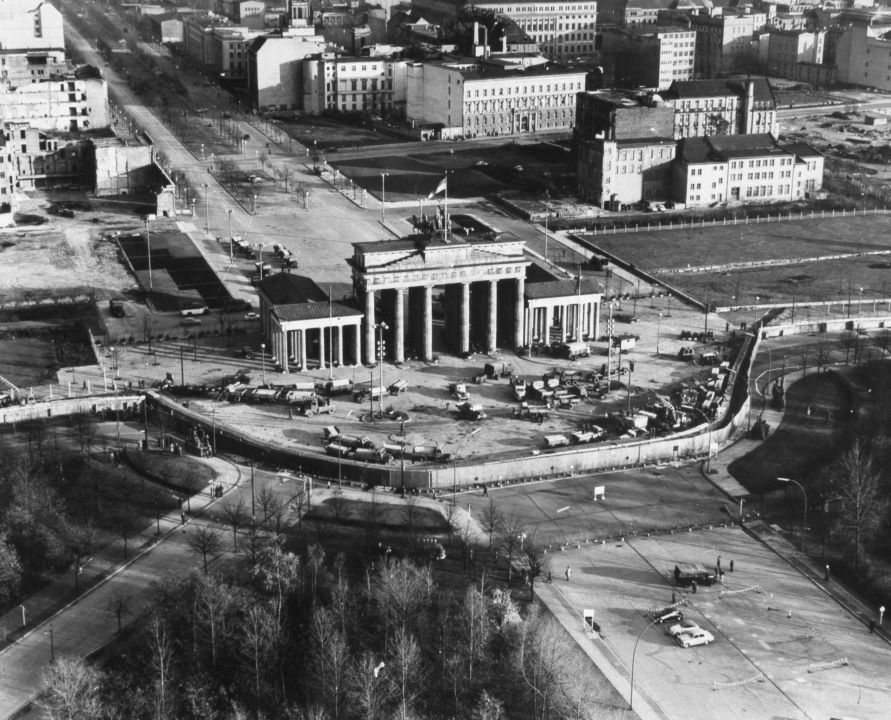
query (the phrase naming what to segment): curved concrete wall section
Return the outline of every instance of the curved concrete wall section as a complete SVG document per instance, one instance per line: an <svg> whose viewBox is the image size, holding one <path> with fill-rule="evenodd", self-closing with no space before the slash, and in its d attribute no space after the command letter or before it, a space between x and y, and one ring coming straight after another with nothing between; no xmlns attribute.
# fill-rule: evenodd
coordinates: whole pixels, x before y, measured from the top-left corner
<svg viewBox="0 0 891 720"><path fill-rule="evenodd" d="M71 415L84 414L93 414L109 411L127 411L142 405L145 399L143 395L129 395L107 396L102 395L74 398L64 398L56 400L8 406L0 409L0 425L3 425L49 419Z"/></svg>

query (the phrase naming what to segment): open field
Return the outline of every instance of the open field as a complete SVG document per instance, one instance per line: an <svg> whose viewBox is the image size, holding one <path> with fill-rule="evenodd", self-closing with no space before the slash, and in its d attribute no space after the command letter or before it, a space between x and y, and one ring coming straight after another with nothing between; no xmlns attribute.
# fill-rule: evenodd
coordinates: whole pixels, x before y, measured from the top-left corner
<svg viewBox="0 0 891 720"><path fill-rule="evenodd" d="M379 156L341 159L334 156L327 157L329 163L378 198L381 190L381 172L389 172L385 185L387 201L415 200L432 192L446 171L452 172L449 182L449 196L459 198L476 197L508 189L541 194L550 187L553 192L575 181L568 149L554 143L541 143L533 145L507 143L497 147L481 147L458 144L453 148L430 153L418 153L398 155L391 152Z"/></svg>
<svg viewBox="0 0 891 720"><path fill-rule="evenodd" d="M864 300L887 298L891 278L891 256L882 254L823 260L814 260L819 257L863 253L886 253L891 249L883 239L891 220L887 214L710 227L699 230L679 230L609 235L585 236L586 240L645 270L652 272L670 285L717 306L749 305L789 302L826 301L847 302L851 291L856 300L862 287ZM710 269L699 272L678 272L692 266ZM751 263L765 262L776 263L765 267L747 267Z"/></svg>

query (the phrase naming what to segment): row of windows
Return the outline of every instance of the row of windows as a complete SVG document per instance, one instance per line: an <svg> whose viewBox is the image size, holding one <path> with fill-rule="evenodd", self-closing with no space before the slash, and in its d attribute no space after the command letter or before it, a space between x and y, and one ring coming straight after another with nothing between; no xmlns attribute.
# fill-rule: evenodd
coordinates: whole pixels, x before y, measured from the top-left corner
<svg viewBox="0 0 891 720"><path fill-rule="evenodd" d="M506 91L504 86L498 88L497 96L525 96L536 93L536 85L531 86L515 87L507 86ZM583 83L579 82L570 82L567 89L567 82L560 85L555 84L553 87L553 92L567 92L580 91ZM473 96L476 98L481 96L485 98L490 96L488 87L481 90L475 88ZM537 92L540 94L544 92L552 93L552 85L537 85ZM496 93L495 88L491 89L491 97L495 97Z"/></svg>
<svg viewBox="0 0 891 720"><path fill-rule="evenodd" d="M539 99L527 97L513 100L470 101L465 102L463 107L465 112L485 112L511 110L519 108L522 109L533 107L573 106L574 103L570 96L563 96L558 98L550 97Z"/></svg>

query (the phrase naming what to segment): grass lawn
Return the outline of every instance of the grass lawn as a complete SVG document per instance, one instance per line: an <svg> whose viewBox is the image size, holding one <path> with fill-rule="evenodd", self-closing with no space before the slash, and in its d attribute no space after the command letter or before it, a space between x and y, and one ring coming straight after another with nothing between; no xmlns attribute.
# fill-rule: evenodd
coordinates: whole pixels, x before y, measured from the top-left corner
<svg viewBox="0 0 891 720"><path fill-rule="evenodd" d="M891 250L884 237L890 222L887 215L866 216L729 226L708 227L701 230L684 230L608 235L586 236L589 241L630 263L654 273L669 284L698 298L720 306L780 302L829 300L846 303L850 291L856 300L862 287L864 299L887 298L891 276L891 256L869 256L813 261L807 259L830 255ZM728 267L713 271L674 273L665 270L692 267L718 267L766 260L777 261L778 265L756 268Z"/></svg>
<svg viewBox="0 0 891 720"><path fill-rule="evenodd" d="M214 479L215 473L209 466L193 458L186 456L178 456L161 452L128 452L128 460L135 469L162 483L194 493L200 492Z"/></svg>

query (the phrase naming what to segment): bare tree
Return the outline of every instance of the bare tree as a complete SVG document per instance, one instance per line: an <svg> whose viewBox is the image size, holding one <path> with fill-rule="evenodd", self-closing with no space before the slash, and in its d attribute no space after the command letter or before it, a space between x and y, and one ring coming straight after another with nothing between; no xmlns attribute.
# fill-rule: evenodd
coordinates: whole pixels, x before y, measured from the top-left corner
<svg viewBox="0 0 891 720"><path fill-rule="evenodd" d="M849 364L851 350L854 348L858 340L858 337L855 332L849 330L842 333L839 339L839 342L845 352L845 365Z"/></svg>
<svg viewBox="0 0 891 720"><path fill-rule="evenodd" d="M120 588L116 588L112 593L108 600L107 606L108 610L114 614L117 622L118 634L122 633L122 622L123 616L129 613L132 607L132 598Z"/></svg>
<svg viewBox="0 0 891 720"><path fill-rule="evenodd" d="M493 536L500 529L503 519L502 514L498 508L494 497L489 497L489 501L483 508L480 522L482 527L486 532L488 536L488 541L490 552L493 546Z"/></svg>
<svg viewBox="0 0 891 720"><path fill-rule="evenodd" d="M70 417L76 436L79 440L80 450L82 454L90 454L97 435L96 419L88 413L79 413Z"/></svg>
<svg viewBox="0 0 891 720"><path fill-rule="evenodd" d="M340 720L344 715L347 684L347 672L349 667L350 651L343 633L338 629L330 612L322 607L313 612L310 627L311 653L317 696L327 708L332 720Z"/></svg>
<svg viewBox="0 0 891 720"><path fill-rule="evenodd" d="M386 667L384 661L378 661L374 654L367 650L362 652L357 661L350 666L347 676L347 694L353 706L357 709L359 717L363 720L375 720L379 717L387 695L383 690L383 681L382 674L386 672Z"/></svg>
<svg viewBox="0 0 891 720"><path fill-rule="evenodd" d="M806 376L808 367L809 355L809 347L806 345L802 345L800 348L800 356L799 354L802 375Z"/></svg>
<svg viewBox="0 0 891 720"><path fill-rule="evenodd" d="M148 624L148 631L156 693L155 697L156 713L157 720L166 720L170 703L169 692L169 685L174 652L172 639L166 621L154 614Z"/></svg>
<svg viewBox="0 0 891 720"><path fill-rule="evenodd" d="M238 552L238 540L237 535L239 527L246 523L249 518L244 500L239 498L237 502L227 501L222 508L223 515L227 523L232 527L233 535L233 545L234 551Z"/></svg>
<svg viewBox="0 0 891 720"><path fill-rule="evenodd" d="M834 494L831 504L833 519L833 531L842 541L855 565L859 569L865 554L865 547L876 535L887 515L888 501L880 492L880 472L877 468L870 448L858 440L853 444L834 467L831 476Z"/></svg>
<svg viewBox="0 0 891 720"><path fill-rule="evenodd" d="M417 547L420 524L420 505L417 497L409 494L405 498L405 503L403 507L403 515L406 528L408 532L410 549L414 551Z"/></svg>
<svg viewBox="0 0 891 720"><path fill-rule="evenodd" d="M280 628L270 608L264 604L256 604L249 609L241 628L244 641L244 648L253 668L255 696L258 703L262 695L261 689L262 665L264 660L268 657L278 635Z"/></svg>
<svg viewBox="0 0 891 720"><path fill-rule="evenodd" d="M536 579L541 575L543 564L540 550L535 545L535 538L532 536L527 538L523 546L523 550L526 562L527 570L527 579L529 584L530 594L530 600L534 599L534 584Z"/></svg>
<svg viewBox="0 0 891 720"><path fill-rule="evenodd" d="M309 548L308 553L308 563L311 573L311 600L315 604L318 576L320 571L324 569L325 557L325 552L323 547L317 543L313 543Z"/></svg>
<svg viewBox="0 0 891 720"><path fill-rule="evenodd" d="M101 696L104 680L101 672L87 664L86 660L76 658L58 657L43 674L44 684L46 691L39 704L44 716L50 720L92 720L103 716L104 710Z"/></svg>
<svg viewBox="0 0 891 720"><path fill-rule="evenodd" d="M269 485L265 485L260 488L256 495L256 501L263 513L263 524L265 525L268 521L269 514L275 505L278 499L274 490Z"/></svg>
<svg viewBox="0 0 891 720"><path fill-rule="evenodd" d="M421 654L417 641L405 628L398 628L391 639L388 649L388 655L390 659L390 671L388 675L394 690L394 694L398 699L398 711L396 715L400 720L409 720L414 717L411 708L417 694L417 689L420 683L419 673Z"/></svg>
<svg viewBox="0 0 891 720"><path fill-rule="evenodd" d="M875 344L882 352L883 358L891 346L891 330L884 328L875 336Z"/></svg>
<svg viewBox="0 0 891 720"><path fill-rule="evenodd" d="M825 371L828 367L829 362L831 355L831 348L824 338L817 342L815 361L817 372Z"/></svg>
<svg viewBox="0 0 891 720"><path fill-rule="evenodd" d="M96 528L89 522L83 525L69 525L68 530L68 544L73 562L75 592L79 590L79 578L82 573L85 562L92 554L94 548L96 536Z"/></svg>
<svg viewBox="0 0 891 720"><path fill-rule="evenodd" d="M501 543L507 555L508 569L508 582L512 581L512 566L513 556L522 546L524 537L523 532L524 524L516 515L509 515L504 520L501 527Z"/></svg>
<svg viewBox="0 0 891 720"><path fill-rule="evenodd" d="M220 551L221 543L220 536L218 532L209 527L198 527L194 534L190 535L188 542L190 548L197 554L202 555L204 574L206 575L208 571L208 555L212 556Z"/></svg>

